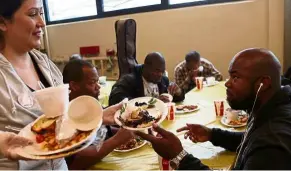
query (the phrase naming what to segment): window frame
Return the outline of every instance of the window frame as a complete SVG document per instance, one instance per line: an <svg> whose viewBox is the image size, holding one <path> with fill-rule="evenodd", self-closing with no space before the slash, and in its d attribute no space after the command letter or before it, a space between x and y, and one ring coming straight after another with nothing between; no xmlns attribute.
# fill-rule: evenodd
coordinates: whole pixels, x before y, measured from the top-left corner
<svg viewBox="0 0 291 171"><path fill-rule="evenodd" d="M45 16L45 20L47 25L52 25L59 24L76 22L90 20L104 18L116 16L120 16L124 15L141 13L157 11L173 9L180 8L196 6L223 3L229 3L234 2L245 1L243 0L207 0L177 4L170 4L170 0L161 0L161 4L147 6L131 8L105 12L103 6L103 0L96 0L97 15L81 17L69 19L60 20L54 21L50 21L48 6L47 0L43 0L43 4Z"/></svg>

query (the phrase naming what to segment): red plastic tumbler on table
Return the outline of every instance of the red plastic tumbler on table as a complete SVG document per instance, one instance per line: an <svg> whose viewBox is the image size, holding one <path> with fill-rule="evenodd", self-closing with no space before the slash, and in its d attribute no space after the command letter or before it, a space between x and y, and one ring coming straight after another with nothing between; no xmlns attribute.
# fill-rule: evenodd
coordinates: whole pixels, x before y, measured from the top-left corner
<svg viewBox="0 0 291 171"><path fill-rule="evenodd" d="M196 77L195 80L196 86L198 90L202 90L203 88L203 83L204 77Z"/></svg>
<svg viewBox="0 0 291 171"><path fill-rule="evenodd" d="M175 107L175 103L168 103L168 111L167 120L174 121L175 119L175 109L176 111Z"/></svg>
<svg viewBox="0 0 291 171"><path fill-rule="evenodd" d="M158 158L159 166L160 170L173 170L170 165L170 161L160 156L158 156ZM161 137L161 135L157 134L157 137Z"/></svg>
<svg viewBox="0 0 291 171"><path fill-rule="evenodd" d="M224 115L224 100L218 100L214 101L215 110L216 114L216 116L221 117Z"/></svg>

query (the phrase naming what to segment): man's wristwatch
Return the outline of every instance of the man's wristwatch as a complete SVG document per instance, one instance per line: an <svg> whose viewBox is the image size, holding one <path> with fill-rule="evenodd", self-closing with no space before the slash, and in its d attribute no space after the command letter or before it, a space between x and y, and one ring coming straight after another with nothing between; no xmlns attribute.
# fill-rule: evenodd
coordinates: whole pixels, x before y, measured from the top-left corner
<svg viewBox="0 0 291 171"><path fill-rule="evenodd" d="M170 165L172 169L178 169L178 168L180 164L180 163L184 157L188 154L185 150L182 150L176 157L171 160L170 161Z"/></svg>

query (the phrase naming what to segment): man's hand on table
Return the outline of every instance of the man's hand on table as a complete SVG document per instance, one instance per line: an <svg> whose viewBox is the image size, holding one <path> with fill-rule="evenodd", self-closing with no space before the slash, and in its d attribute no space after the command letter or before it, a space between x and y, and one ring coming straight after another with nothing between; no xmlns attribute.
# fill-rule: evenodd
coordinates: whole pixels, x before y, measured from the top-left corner
<svg viewBox="0 0 291 171"><path fill-rule="evenodd" d="M171 100L169 96L161 95L157 98L159 99L165 103L167 103L171 102Z"/></svg>
<svg viewBox="0 0 291 171"><path fill-rule="evenodd" d="M185 139L189 138L192 142L196 143L199 142L203 142L210 141L211 137L212 130L211 129L206 127L202 125L194 124L186 124L186 126L181 128L176 131L178 132L187 131L184 136Z"/></svg>
<svg viewBox="0 0 291 171"><path fill-rule="evenodd" d="M171 82L168 87L168 93L172 95L173 96L177 96L181 95L182 91L181 89L176 83L172 82Z"/></svg>
<svg viewBox="0 0 291 171"><path fill-rule="evenodd" d="M154 132L155 130L158 134L159 135L155 136L143 133L144 132L135 132L135 134L148 141L151 142L153 148L156 152L158 154L162 157L168 160L170 160L176 157L183 149L182 145L179 139L172 133L165 130L161 128L156 124L153 125Z"/></svg>
<svg viewBox="0 0 291 171"><path fill-rule="evenodd" d="M199 70L198 69L196 70L191 70L188 75L189 78L187 79L193 80L191 81L195 82L195 78L198 77Z"/></svg>

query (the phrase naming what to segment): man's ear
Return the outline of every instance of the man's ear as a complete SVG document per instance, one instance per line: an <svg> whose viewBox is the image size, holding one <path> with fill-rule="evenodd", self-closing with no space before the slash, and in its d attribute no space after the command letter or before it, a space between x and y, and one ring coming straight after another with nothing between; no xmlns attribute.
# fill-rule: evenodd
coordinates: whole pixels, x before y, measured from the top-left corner
<svg viewBox="0 0 291 171"><path fill-rule="evenodd" d="M272 87L272 81L270 76L263 76L260 80L258 84L259 84L258 87L259 87L262 82L262 85L260 90L261 92L265 92L267 90Z"/></svg>
<svg viewBox="0 0 291 171"><path fill-rule="evenodd" d="M75 81L71 81L69 84L70 90L73 91L78 91L80 89L80 85L76 82Z"/></svg>
<svg viewBox="0 0 291 171"><path fill-rule="evenodd" d="M0 16L0 31L5 32L7 29L6 22L5 24L5 19L4 18Z"/></svg>

